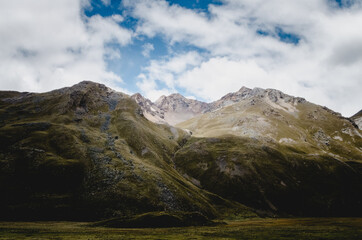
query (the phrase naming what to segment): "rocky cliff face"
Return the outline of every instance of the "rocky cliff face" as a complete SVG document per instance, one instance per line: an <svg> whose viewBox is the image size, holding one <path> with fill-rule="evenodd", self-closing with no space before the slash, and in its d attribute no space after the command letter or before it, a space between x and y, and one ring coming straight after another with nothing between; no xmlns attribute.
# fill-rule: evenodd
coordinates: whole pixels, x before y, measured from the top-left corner
<svg viewBox="0 0 362 240"><path fill-rule="evenodd" d="M188 99L179 94L172 94L168 96L161 96L155 103L156 106L164 111L164 116L165 121L172 125L173 125L191 118L205 112L209 110L209 104L202 102L196 100Z"/></svg>
<svg viewBox="0 0 362 240"><path fill-rule="evenodd" d="M165 119L165 113L164 109L160 108L155 104L148 99L143 97L141 94L138 93L133 95L130 97L136 101L136 102L140 107L145 117L152 122L156 123L165 124L167 123Z"/></svg>
<svg viewBox="0 0 362 240"><path fill-rule="evenodd" d="M362 110L358 112L358 113L351 117L351 118L356 124L359 128L361 131L362 129Z"/></svg>

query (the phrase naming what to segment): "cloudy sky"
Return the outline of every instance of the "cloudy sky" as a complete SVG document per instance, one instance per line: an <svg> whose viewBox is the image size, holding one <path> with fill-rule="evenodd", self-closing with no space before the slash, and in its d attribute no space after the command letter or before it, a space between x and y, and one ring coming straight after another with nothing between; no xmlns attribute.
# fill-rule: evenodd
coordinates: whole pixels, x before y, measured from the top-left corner
<svg viewBox="0 0 362 240"><path fill-rule="evenodd" d="M152 100L177 91L186 96L209 102L217 99L229 92L235 92L243 86L250 87L275 88L291 95L304 97L311 102L326 106L348 117L362 109L362 0L163 0L14 0L10 1L0 0L0 90L9 90L41 92L75 84L83 80L90 80L103 83L117 90L131 94L138 91Z"/></svg>

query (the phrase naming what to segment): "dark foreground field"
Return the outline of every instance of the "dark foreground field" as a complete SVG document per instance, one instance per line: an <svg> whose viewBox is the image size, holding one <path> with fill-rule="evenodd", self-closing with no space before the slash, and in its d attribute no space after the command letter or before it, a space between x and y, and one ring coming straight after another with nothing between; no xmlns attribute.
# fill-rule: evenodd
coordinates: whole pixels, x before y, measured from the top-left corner
<svg viewBox="0 0 362 240"><path fill-rule="evenodd" d="M88 223L76 222L0 222L0 239L279 239L316 239L320 240L329 239L345 239L351 240L362 239L362 218L300 218L298 219L253 219L238 221L228 221L227 224L210 227L161 228L153 229L123 229L96 227L89 227Z"/></svg>

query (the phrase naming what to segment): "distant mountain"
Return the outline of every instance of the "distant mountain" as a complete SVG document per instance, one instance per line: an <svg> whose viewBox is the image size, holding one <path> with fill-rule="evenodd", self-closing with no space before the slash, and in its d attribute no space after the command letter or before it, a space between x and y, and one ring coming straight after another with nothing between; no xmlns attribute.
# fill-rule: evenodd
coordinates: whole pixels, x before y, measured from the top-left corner
<svg viewBox="0 0 362 240"><path fill-rule="evenodd" d="M176 93L166 96L162 96L157 100L154 103L144 97L138 93L131 96L140 106L146 118L155 123L166 123L173 125L180 123L201 114L219 109L233 104L260 94L264 94L264 89L258 88L250 89L243 86L239 91L227 94L220 99L211 103L207 103L200 101L186 98L180 94ZM275 98L279 96L288 99L293 97L276 90L270 90L270 94ZM306 101L301 98L296 98L300 101Z"/></svg>
<svg viewBox="0 0 362 240"><path fill-rule="evenodd" d="M220 99L214 102L210 103L211 107L212 110L216 110L223 107L239 102L243 100L250 99L257 96L262 97L266 95L268 95L270 100L274 102L276 102L279 98L284 99L289 102L290 101L296 101L302 102L306 100L302 98L296 98L283 93L280 91L272 89L268 89L266 90L261 88L257 88L251 89L244 87L242 87L239 91L227 94Z"/></svg>
<svg viewBox="0 0 362 240"><path fill-rule="evenodd" d="M244 87L212 103L206 103L186 98L179 94L162 97L154 103L139 94L131 96L114 91L101 84L85 81L73 86L45 93L0 92L0 217L4 219L66 219L94 220L117 217L106 224L130 224L123 219L137 219L142 216L166 218L177 220L179 225L188 226L182 219L200 219L200 225L215 217L254 217L258 215L275 216L362 216L362 133L352 121L326 108L311 103L302 98L292 97L277 90L256 88L250 89Z"/></svg>
<svg viewBox="0 0 362 240"><path fill-rule="evenodd" d="M145 117L149 120L156 123L160 123L174 125L178 123L182 122L210 110L209 104L199 101L191 99L188 99L181 95L176 93L168 96L162 96L157 100L153 103L148 99L143 97L141 94L138 93L131 96L131 98L137 102L141 108Z"/></svg>
<svg viewBox="0 0 362 240"><path fill-rule="evenodd" d="M180 122L184 121L209 110L209 105L203 102L186 98L179 94L172 94L168 96L161 96L155 103L156 106L164 111L165 119L169 124L173 125Z"/></svg>
<svg viewBox="0 0 362 240"><path fill-rule="evenodd" d="M136 103L141 107L143 114L146 118L152 122L157 123L163 123L163 124L167 123L165 119L165 113L163 109L161 109L155 104L148 99L142 96L141 94L137 93L131 96L131 98L136 101Z"/></svg>

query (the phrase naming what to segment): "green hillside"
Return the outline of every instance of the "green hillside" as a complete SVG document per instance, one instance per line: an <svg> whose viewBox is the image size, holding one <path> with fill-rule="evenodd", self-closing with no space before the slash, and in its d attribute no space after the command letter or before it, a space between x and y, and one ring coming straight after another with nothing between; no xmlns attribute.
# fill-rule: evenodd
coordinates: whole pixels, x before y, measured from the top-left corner
<svg viewBox="0 0 362 240"><path fill-rule="evenodd" d="M104 226L154 226L157 221L162 226L182 226L210 224L211 218L236 219L260 216L361 216L362 168L362 146L361 133L351 121L325 108L303 101L291 99L270 101L260 96L242 101L196 117L174 127L150 122L143 115L141 108L129 96L114 91L101 84L89 82L82 82L74 86L45 93L0 92L0 217L5 220L75 220L90 221L110 219L98 223Z"/></svg>
<svg viewBox="0 0 362 240"><path fill-rule="evenodd" d="M226 207L232 203L199 189L178 173L173 167L172 156L187 135L184 131L165 125L157 125L144 118L136 103L126 95L112 91L103 85L90 82L83 82L72 87L39 94L32 93L0 92L0 117L1 121L0 136L0 191L1 195L0 206L1 217L7 219L75 219L92 220L159 211L173 211L196 212L211 218L218 216L217 206L213 206L216 198L220 207Z"/></svg>
<svg viewBox="0 0 362 240"><path fill-rule="evenodd" d="M301 99L284 96L276 90L266 90L260 94L257 94L232 105L201 115L177 125L178 127L190 130L193 134L193 139L183 148L178 151L175 157L176 166L182 173L186 174L199 186L227 198L235 200L246 205L260 210L279 215L310 216L360 216L362 212L362 144L361 131L348 119L324 107L318 106Z"/></svg>

